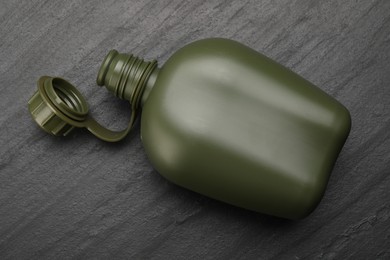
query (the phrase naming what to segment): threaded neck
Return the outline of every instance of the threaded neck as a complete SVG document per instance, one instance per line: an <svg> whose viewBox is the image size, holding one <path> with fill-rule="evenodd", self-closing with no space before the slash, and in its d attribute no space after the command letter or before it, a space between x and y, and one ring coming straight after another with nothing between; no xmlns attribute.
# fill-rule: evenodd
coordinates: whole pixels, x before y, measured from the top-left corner
<svg viewBox="0 0 390 260"><path fill-rule="evenodd" d="M119 53L115 50L111 50L104 60L100 68L97 79L97 84L100 86L104 86L117 97L128 100L132 105L133 108L138 108L140 104L141 98L149 78L153 71L157 66L157 61L154 60L150 61L145 61L130 54L125 54Z"/></svg>

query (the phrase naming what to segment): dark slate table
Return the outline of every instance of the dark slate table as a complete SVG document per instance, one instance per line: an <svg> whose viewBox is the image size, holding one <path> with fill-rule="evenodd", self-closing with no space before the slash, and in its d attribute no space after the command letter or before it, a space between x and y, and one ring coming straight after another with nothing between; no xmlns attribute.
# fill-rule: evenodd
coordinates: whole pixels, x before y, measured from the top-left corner
<svg viewBox="0 0 390 260"><path fill-rule="evenodd" d="M0 259L11 259L215 259L390 259L390 1L333 1L306 0L298 1L193 1L187 0L139 1L17 1L0 1L0 154ZM301 221L288 221L233 207L180 188L168 182L155 172L146 157L139 135L139 125L123 142L113 144L100 141L86 131L80 130L65 138L49 136L35 125L27 111L27 101L36 89L36 80L42 75L62 76L75 84L86 97L91 107L91 113L107 126L118 130L126 125L129 115L129 105L95 85L97 69L108 50L115 48L123 52L131 52L147 59L157 58L162 65L171 54L186 43L206 37L225 37L237 40L271 57L309 80L344 104L351 112L353 123L351 134L335 166L324 198L313 214Z"/></svg>

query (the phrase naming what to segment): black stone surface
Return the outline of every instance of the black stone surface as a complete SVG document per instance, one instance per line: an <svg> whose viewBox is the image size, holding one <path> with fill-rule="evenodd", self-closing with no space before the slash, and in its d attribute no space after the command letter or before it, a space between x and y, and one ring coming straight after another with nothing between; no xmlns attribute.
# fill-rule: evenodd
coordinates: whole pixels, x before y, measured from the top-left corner
<svg viewBox="0 0 390 260"><path fill-rule="evenodd" d="M298 1L193 1L187 0L137 1L14 1L0 1L0 259L9 259L292 259L390 259L390 1L335 1L304 0ZM276 60L306 78L343 103L351 112L353 123L351 134L335 166L324 198L313 214L301 221L289 221L255 213L224 204L183 189L169 183L153 170L146 157L139 136L139 125L123 143L106 144L81 129L67 138L52 137L40 130L31 119L27 109L27 101L36 89L36 80L42 75L62 76L77 86L91 104L93 115L106 125L116 129L125 127L129 114L129 106L94 84L98 68L108 50L115 48L123 52L131 52L147 59L157 58L162 65L171 54L186 43L205 37L226 37L240 41Z"/></svg>

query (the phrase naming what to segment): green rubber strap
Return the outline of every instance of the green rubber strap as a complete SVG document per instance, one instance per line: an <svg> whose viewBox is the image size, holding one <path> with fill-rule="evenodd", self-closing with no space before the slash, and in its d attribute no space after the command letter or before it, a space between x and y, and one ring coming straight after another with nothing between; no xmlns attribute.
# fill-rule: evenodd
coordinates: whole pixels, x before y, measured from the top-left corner
<svg viewBox="0 0 390 260"><path fill-rule="evenodd" d="M43 76L38 81L38 90L30 99L28 103L29 110L33 118L40 127L49 133L58 136L67 136L75 127L80 128L85 128L97 137L102 140L110 142L116 142L122 140L132 129L136 120L137 114L137 108L132 104L132 111L129 124L126 129L119 131L115 131L105 128L94 119L88 115L88 104L82 95L74 86L64 79L56 77Z"/></svg>
<svg viewBox="0 0 390 260"><path fill-rule="evenodd" d="M129 124L128 124L127 128L121 131L116 131L110 130L104 127L91 117L88 117L87 121L85 121L85 126L87 129L89 131L97 137L102 140L109 142L116 142L121 140L125 137L126 137L133 127L136 119L136 113L132 111Z"/></svg>

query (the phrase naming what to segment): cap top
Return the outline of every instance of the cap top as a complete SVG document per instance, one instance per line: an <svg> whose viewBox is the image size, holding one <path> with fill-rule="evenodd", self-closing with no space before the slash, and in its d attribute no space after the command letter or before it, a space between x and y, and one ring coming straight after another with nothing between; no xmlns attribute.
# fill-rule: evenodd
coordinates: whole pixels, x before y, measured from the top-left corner
<svg viewBox="0 0 390 260"><path fill-rule="evenodd" d="M100 139L111 142L115 142L124 138L129 132L133 126L136 118L136 111L132 111L130 122L128 127L122 131L112 131L102 126L92 118L88 116L88 104L80 92L71 84L63 78L43 76L38 81L38 89L28 102L28 108L34 120L42 129L51 134L57 136L66 136L76 127L84 127Z"/></svg>

